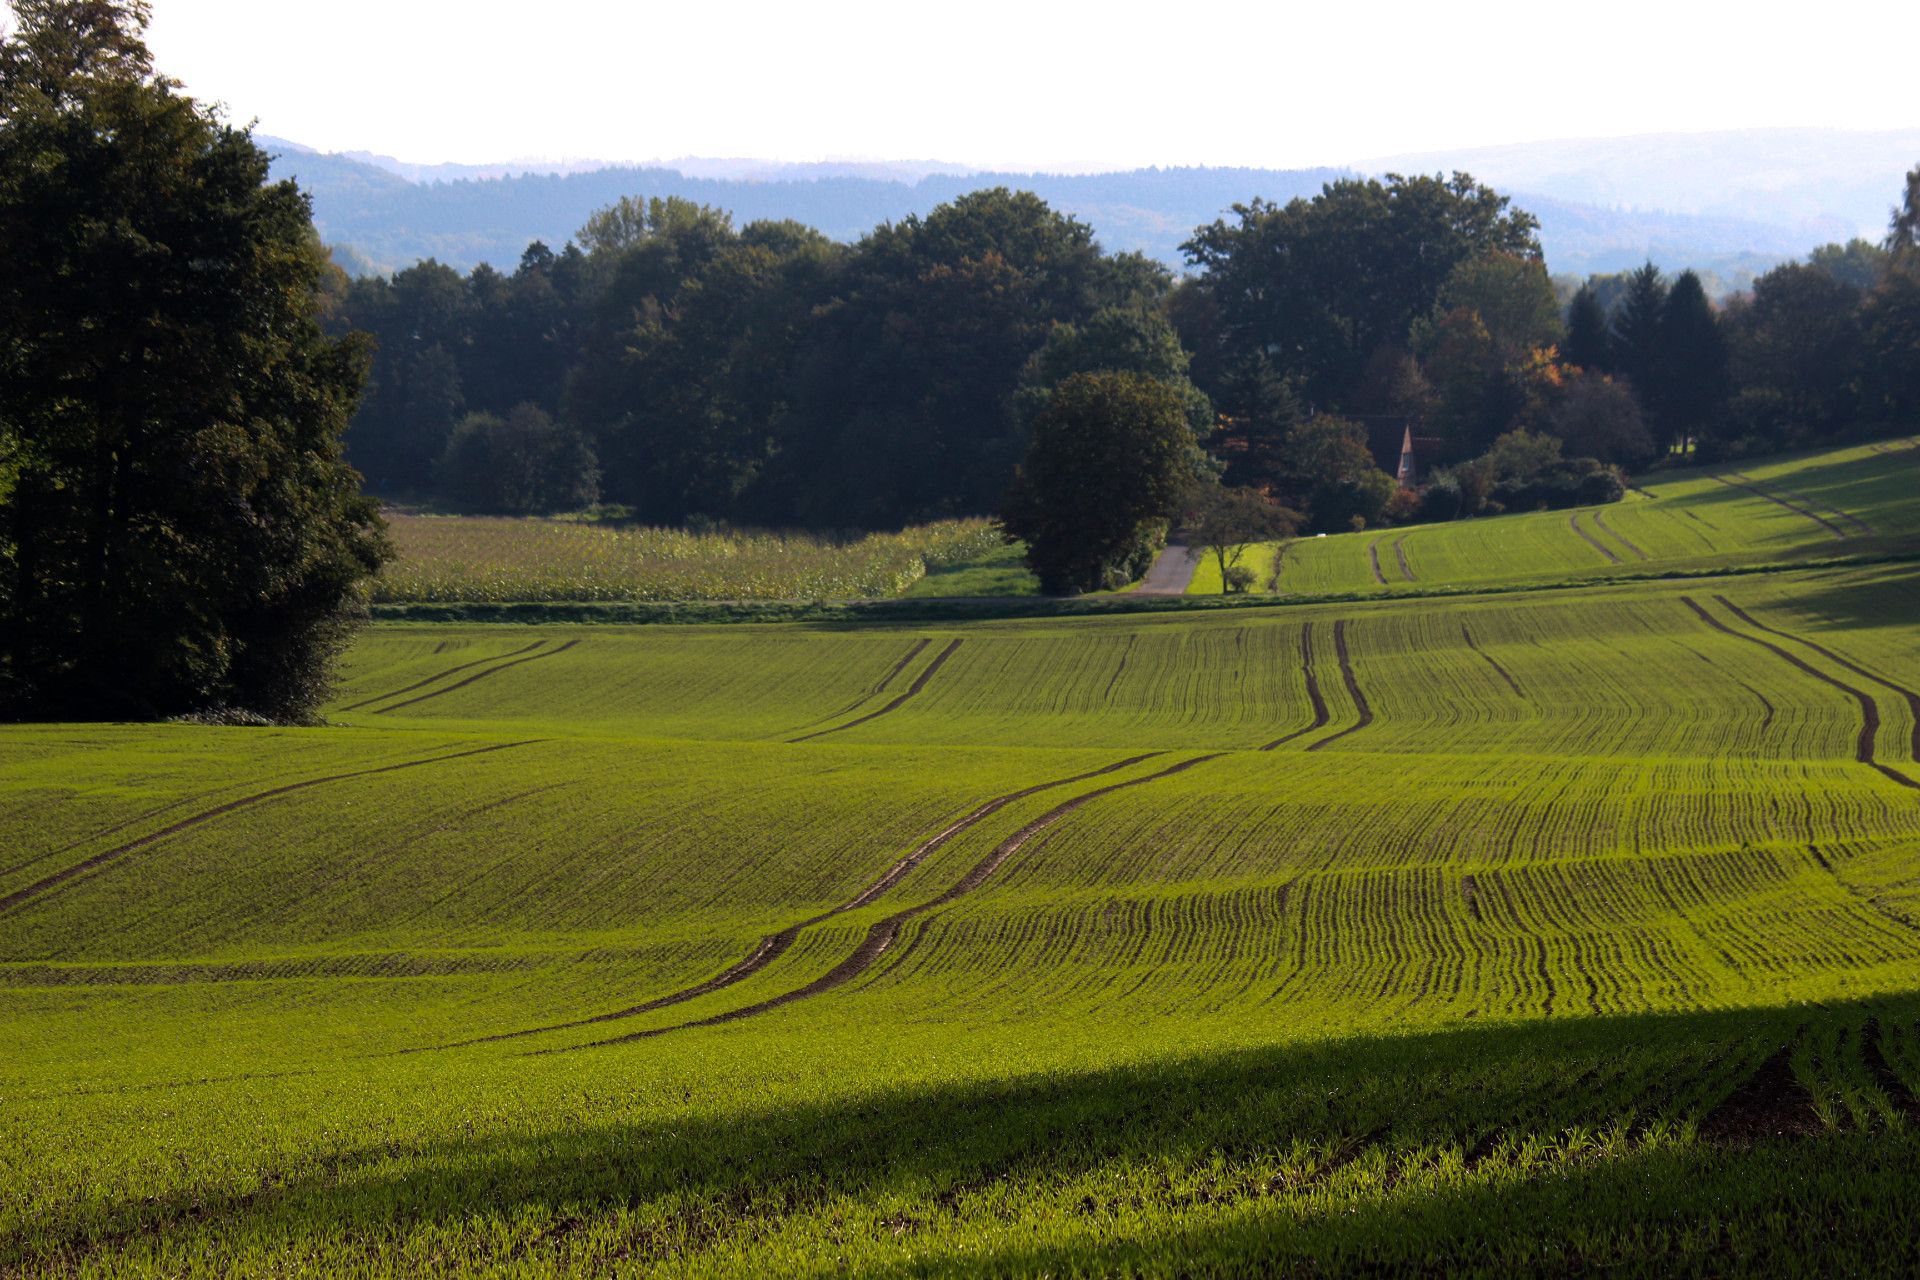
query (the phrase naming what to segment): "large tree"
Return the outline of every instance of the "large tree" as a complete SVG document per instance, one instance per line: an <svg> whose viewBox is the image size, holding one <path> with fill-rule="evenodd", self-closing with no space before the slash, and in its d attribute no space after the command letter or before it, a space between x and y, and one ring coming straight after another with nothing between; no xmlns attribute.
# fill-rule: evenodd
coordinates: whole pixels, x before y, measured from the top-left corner
<svg viewBox="0 0 1920 1280"><path fill-rule="evenodd" d="M1592 283L1583 283L1570 300L1565 337L1561 345L1560 352L1565 361L1574 367L1599 372L1611 370L1610 328L1607 314Z"/></svg>
<svg viewBox="0 0 1920 1280"><path fill-rule="evenodd" d="M1688 442L1710 429L1723 409L1729 394L1729 357L1719 322L1697 274L1690 270L1680 273L1665 300L1659 324L1660 360L1656 373L1656 385L1646 389L1656 409L1658 421L1668 443L1684 451Z"/></svg>
<svg viewBox="0 0 1920 1280"><path fill-rule="evenodd" d="M1223 350L1202 363L1203 369L1229 366L1233 360L1265 352L1282 375L1299 377L1309 400L1321 407L1341 404L1359 382L1375 349L1406 343L1412 322L1433 312L1444 285L1459 265L1484 254L1506 254L1529 260L1540 257L1536 219L1463 173L1450 179L1423 176L1335 182L1313 199L1278 205L1259 200L1234 207L1235 222L1221 220L1199 229L1183 248L1191 264L1203 272L1199 287L1212 296L1214 337Z"/></svg>
<svg viewBox="0 0 1920 1280"><path fill-rule="evenodd" d="M11 488L0 511L0 711L9 716L148 717L227 707L282 721L311 717L324 693L330 660L347 633L361 580L377 568L385 552L376 513L341 457L340 438L363 378L363 344L322 334L318 292L328 269L304 196L290 183L270 183L266 154L152 71L143 43L145 4L16 0L17 32L0 43L0 435L9 443Z"/></svg>
<svg viewBox="0 0 1920 1280"><path fill-rule="evenodd" d="M1164 536L1165 523L1193 478L1190 468L1193 439L1184 401L1174 386L1133 372L1074 373L1055 388L1033 420L1030 447L1002 508L1002 523L1009 536L1026 541L1028 562L1049 594L1068 594L1121 585L1143 570Z"/></svg>

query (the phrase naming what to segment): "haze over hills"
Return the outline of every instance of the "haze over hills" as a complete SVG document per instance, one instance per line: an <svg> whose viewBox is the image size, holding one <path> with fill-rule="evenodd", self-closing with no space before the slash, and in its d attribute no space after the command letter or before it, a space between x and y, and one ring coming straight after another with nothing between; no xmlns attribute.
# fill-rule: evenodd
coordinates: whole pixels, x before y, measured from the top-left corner
<svg viewBox="0 0 1920 1280"><path fill-rule="evenodd" d="M350 270L387 272L429 256L463 269L484 261L508 268L532 239L561 244L597 209L625 195L680 196L730 209L738 221L792 217L843 241L986 185L1025 187L1090 224L1110 251L1137 250L1176 267L1193 228L1256 196L1279 202L1317 192L1324 183L1357 173L1466 171L1501 188L1540 218L1550 269L1573 274L1627 269L1648 258L1667 268L1700 267L1720 292L1744 286L1750 276L1829 241L1880 234L1903 173L1920 161L1920 130L1873 132L1791 129L1546 142L1382 158L1340 169L1171 168L1076 174L1005 173L933 161L793 163L730 159L685 159L641 166L585 161L522 161L488 165L413 164L367 153L323 154L281 139L261 139L276 154L275 175L296 177L314 196L316 223Z"/></svg>

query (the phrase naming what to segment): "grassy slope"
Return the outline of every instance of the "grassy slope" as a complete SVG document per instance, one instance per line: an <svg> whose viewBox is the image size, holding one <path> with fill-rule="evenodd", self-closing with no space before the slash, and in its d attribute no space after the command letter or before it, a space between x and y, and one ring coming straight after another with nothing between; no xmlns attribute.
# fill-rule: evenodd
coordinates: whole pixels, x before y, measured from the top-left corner
<svg viewBox="0 0 1920 1280"><path fill-rule="evenodd" d="M1746 466L1660 472L1619 504L1575 511L1535 512L1457 522L1300 539L1284 548L1261 546L1249 554L1261 588L1298 596L1357 591L1387 593L1448 585L1522 583L1710 569L1911 549L1920 530L1920 505L1910 501L1913 478L1920 470L1920 449L1883 449L1869 445L1790 457ZM1203 564L1189 592L1206 595L1220 591L1219 573ZM1840 531L1767 500L1763 493L1806 504ZM1751 489L1725 483L1715 477L1751 482ZM1274 556L1280 555L1280 578L1273 580Z"/></svg>
<svg viewBox="0 0 1920 1280"><path fill-rule="evenodd" d="M1920 1078L1920 793L1857 758L1866 693L1874 762L1918 780L1912 703L1871 676L1920 690L1920 567L1897 565L1501 596L944 626L376 627L355 649L329 730L46 726L0 733L0 898L114 854L0 915L0 1269L163 1272L520 1271L1255 1272L1276 1267L1912 1271ZM971 892L901 922L886 952L843 985L759 1017L588 1049L789 994L836 969L889 914L939 897L1060 803L1126 782L1028 838ZM870 902L826 918L745 979L667 1008L576 1026L723 973L777 929L844 905L910 852L924 855ZM1036 782L1064 785L1017 799L931 848L928 837ZM1770 1107L1745 1081L1799 1080Z"/></svg>

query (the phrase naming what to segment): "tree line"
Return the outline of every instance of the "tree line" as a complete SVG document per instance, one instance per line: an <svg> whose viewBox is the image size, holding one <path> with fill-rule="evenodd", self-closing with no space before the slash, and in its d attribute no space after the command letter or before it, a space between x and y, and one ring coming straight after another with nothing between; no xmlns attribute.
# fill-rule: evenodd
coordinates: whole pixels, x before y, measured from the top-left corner
<svg viewBox="0 0 1920 1280"><path fill-rule="evenodd" d="M1641 469L1678 450L1713 457L1840 439L1898 421L1914 409L1913 278L1895 244L1833 246L1762 276L1751 292L1715 309L1693 272L1593 277L1566 298L1546 272L1533 217L1466 175L1335 181L1312 199L1249 203L1192 235L1183 279L1138 255L1102 253L1088 228L1029 194L999 188L973 193L844 245L789 221L735 225L725 212L675 199L626 199L598 214L561 250L534 243L510 275L483 266L465 276L429 260L386 279L336 280L332 322L377 340L369 389L348 441L374 493L430 497L469 510L548 510L597 496L659 524L705 519L818 527L876 527L997 509L1030 442L1033 414L1072 372L1128 371L1166 381L1189 407L1197 445L1231 484L1256 486L1322 530L1604 496L1606 468ZM1379 473L1367 428L1408 422L1439 479L1423 505Z"/></svg>

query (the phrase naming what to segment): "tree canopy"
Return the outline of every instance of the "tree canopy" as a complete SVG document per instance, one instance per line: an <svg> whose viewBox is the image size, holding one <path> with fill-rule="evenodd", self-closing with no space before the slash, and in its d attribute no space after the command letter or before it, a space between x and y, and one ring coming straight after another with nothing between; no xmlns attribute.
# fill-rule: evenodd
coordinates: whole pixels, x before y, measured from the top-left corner
<svg viewBox="0 0 1920 1280"><path fill-rule="evenodd" d="M283 721L312 715L358 599L357 584L379 566L385 549L376 514L338 444L364 377L364 340L327 338L320 328L320 291L329 269L299 190L267 179L268 159L243 131L232 129L154 74L142 40L146 5L21 0L18 31L0 45L0 418L9 490L0 511L0 710L9 716L146 717L225 708Z"/></svg>

